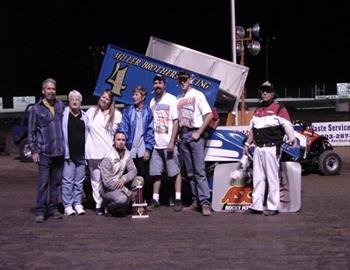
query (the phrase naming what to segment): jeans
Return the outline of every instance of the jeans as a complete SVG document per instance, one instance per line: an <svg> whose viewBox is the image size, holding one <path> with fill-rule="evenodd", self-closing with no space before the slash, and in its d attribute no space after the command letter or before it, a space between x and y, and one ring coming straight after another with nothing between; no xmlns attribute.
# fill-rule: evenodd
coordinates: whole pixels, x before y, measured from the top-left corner
<svg viewBox="0 0 350 270"><path fill-rule="evenodd" d="M204 153L204 149L205 139L201 138L194 142L191 138L193 130L189 132L182 133L181 137L181 141L179 147L181 156L183 159L185 166L187 175L191 180L191 188L193 197L193 202L202 205L210 205L210 192L205 169Z"/></svg>
<svg viewBox="0 0 350 270"><path fill-rule="evenodd" d="M152 194L153 190L152 182L150 181L149 172L149 163L151 162L143 160L143 157L139 157L141 158L133 158L133 161L137 169L137 174L138 176L142 176L144 179L143 194L143 198L148 201L152 198Z"/></svg>
<svg viewBox="0 0 350 270"><path fill-rule="evenodd" d="M62 182L62 198L64 207L73 206L81 204L81 201L83 189L83 182L85 178L86 167L85 158L80 158L75 160L69 159L65 159L64 164Z"/></svg>
<svg viewBox="0 0 350 270"><path fill-rule="evenodd" d="M40 161L38 162L39 174L37 182L37 188L36 211L36 215L43 215L47 207L49 214L53 212L58 209L59 190L61 185L62 174L64 158L63 156L55 157L48 157L40 154Z"/></svg>

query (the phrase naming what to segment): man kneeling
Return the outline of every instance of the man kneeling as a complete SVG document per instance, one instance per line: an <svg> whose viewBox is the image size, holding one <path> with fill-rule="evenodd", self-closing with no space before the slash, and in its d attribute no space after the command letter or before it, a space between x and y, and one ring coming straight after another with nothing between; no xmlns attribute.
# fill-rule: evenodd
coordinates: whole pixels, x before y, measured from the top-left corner
<svg viewBox="0 0 350 270"><path fill-rule="evenodd" d="M136 186L143 185L143 177L137 176L137 170L128 150L126 148L126 134L122 131L117 131L114 136L114 142L113 147L109 153L101 160L100 167L102 182L101 196L103 197L107 216L124 216L127 214L133 192L132 191Z"/></svg>

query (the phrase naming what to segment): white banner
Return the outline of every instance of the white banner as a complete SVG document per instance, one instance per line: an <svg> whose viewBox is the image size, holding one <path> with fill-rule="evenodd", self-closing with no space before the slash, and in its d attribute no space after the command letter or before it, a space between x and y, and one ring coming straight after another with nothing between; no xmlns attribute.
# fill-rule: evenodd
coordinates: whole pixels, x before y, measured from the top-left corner
<svg viewBox="0 0 350 270"><path fill-rule="evenodd" d="M220 81L220 89L221 89L236 97L240 97L244 88L244 85L248 74L249 68L245 66L236 64L226 60L207 54L167 41L154 37L150 37L147 50L145 55L164 62L205 75Z"/></svg>
<svg viewBox="0 0 350 270"><path fill-rule="evenodd" d="M312 127L315 132L328 138L330 142L333 146L349 146L350 144L350 122L315 122L317 123L312 123Z"/></svg>
<svg viewBox="0 0 350 270"><path fill-rule="evenodd" d="M27 106L28 105L32 103L35 103L35 96L16 96L14 97L13 98L13 108L16 109L20 109L24 110Z"/></svg>

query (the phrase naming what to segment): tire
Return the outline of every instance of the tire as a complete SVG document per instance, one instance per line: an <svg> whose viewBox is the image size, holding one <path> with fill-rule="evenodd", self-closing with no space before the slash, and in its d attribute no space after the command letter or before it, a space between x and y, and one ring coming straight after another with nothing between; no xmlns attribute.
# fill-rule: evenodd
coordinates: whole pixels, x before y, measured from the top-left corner
<svg viewBox="0 0 350 270"><path fill-rule="evenodd" d="M29 148L28 141L26 137L25 139L23 139L19 145L20 160L23 162L31 162L33 161L31 155L31 150Z"/></svg>
<svg viewBox="0 0 350 270"><path fill-rule="evenodd" d="M336 175L340 173L342 166L342 160L338 154L331 150L326 150L320 155L319 160L319 168L322 174L327 175Z"/></svg>

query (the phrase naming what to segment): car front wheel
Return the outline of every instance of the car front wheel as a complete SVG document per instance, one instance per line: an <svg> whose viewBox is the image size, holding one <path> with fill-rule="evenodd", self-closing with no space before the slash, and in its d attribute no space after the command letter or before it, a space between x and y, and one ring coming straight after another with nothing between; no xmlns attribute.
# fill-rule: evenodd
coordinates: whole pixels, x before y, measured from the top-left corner
<svg viewBox="0 0 350 270"><path fill-rule="evenodd" d="M30 150L27 138L24 138L19 145L20 157L21 161L24 162L31 162L33 161L32 158L31 150Z"/></svg>

